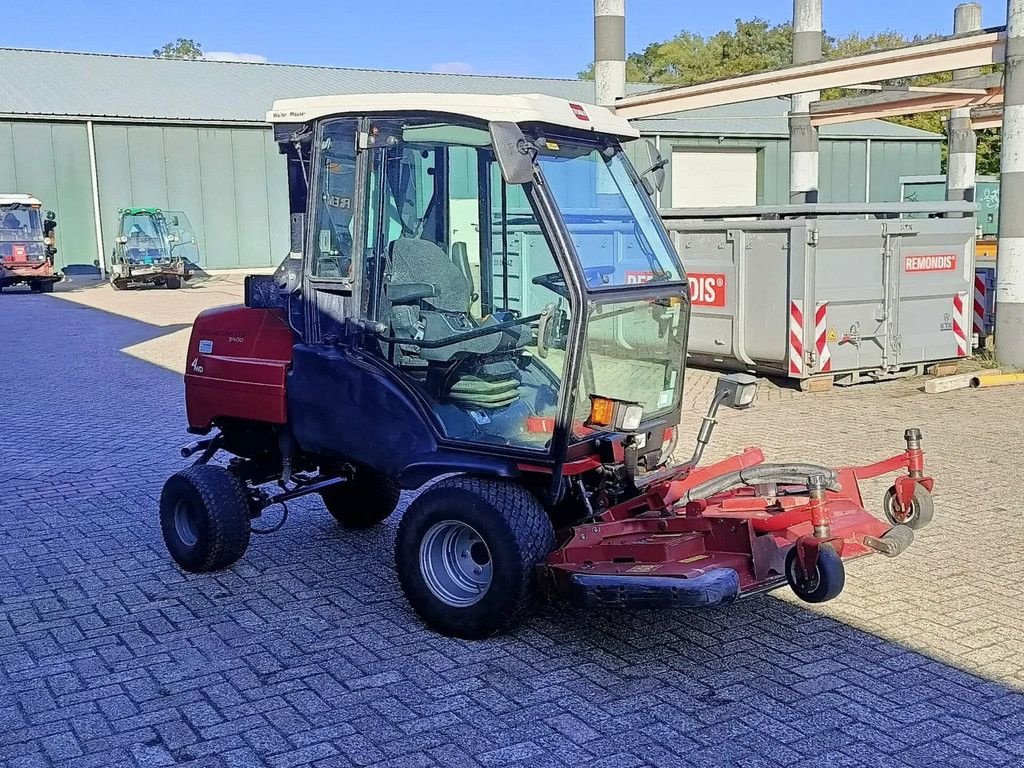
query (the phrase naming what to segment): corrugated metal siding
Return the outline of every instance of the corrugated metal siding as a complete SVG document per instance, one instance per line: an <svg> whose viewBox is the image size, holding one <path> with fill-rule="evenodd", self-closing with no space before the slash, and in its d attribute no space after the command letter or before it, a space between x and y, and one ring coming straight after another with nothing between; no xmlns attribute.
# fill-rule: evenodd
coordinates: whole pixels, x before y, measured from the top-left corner
<svg viewBox="0 0 1024 768"><path fill-rule="evenodd" d="M41 200L45 208L54 210L58 219L58 263L62 266L69 264L84 264L91 267L95 256L95 236L86 128L84 124L0 121L0 191L31 193Z"/></svg>
<svg viewBox="0 0 1024 768"><path fill-rule="evenodd" d="M819 171L820 181L819 198L821 202L865 202L867 176L866 172L867 142L861 141L820 141L819 146Z"/></svg>
<svg viewBox="0 0 1024 768"><path fill-rule="evenodd" d="M941 147L939 143L925 142L873 141L871 153L871 202L900 202L900 176L907 176L937 174L941 168Z"/></svg>
<svg viewBox="0 0 1024 768"><path fill-rule="evenodd" d="M280 260L288 248L287 200L284 165L269 130L257 128L210 128L171 126L105 125L94 127L105 253L113 250L118 208L133 206L151 206L184 211L195 227L200 247L200 266L212 268L270 265Z"/></svg>

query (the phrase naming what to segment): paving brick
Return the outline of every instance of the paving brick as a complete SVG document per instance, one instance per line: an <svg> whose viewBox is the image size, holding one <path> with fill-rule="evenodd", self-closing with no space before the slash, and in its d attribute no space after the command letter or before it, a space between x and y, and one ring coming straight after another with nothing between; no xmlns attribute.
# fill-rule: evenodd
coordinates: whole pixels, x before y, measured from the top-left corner
<svg viewBox="0 0 1024 768"><path fill-rule="evenodd" d="M1019 765L1024 756L1024 671L1024 591L1017 573L1024 544L1024 519L1012 481L1024 455L1018 432L1024 406L1014 389L923 395L912 380L804 395L766 381L751 412L722 412L709 460L760 442L772 461L790 458L835 464L871 461L900 448L903 426L923 427L929 468L936 476L936 521L896 560L869 558L849 564L844 595L824 606L806 607L782 591L715 611L621 613L543 606L514 634L473 644L428 633L406 607L390 562L397 519L365 533L343 533L312 498L294 503L288 524L273 537L256 537L244 560L222 574L192 575L176 570L165 553L156 521L156 503L165 478L183 466L175 451L185 435L180 375L187 324L198 309L238 299L239 282L226 280L176 292L114 292L77 284L52 297L13 294L0 296L0 323L38 330L4 348L5 433L0 443L0 743L0 765L30 768L138 768L142 766L475 766L818 765L927 766ZM689 371L682 429L695 431L715 374ZM865 483L865 497L877 508L886 483Z"/></svg>

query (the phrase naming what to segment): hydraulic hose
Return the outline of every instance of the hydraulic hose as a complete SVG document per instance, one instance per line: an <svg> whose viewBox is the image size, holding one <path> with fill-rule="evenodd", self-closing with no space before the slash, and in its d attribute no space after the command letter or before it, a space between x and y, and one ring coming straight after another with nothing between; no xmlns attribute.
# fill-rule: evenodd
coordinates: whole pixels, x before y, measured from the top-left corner
<svg viewBox="0 0 1024 768"><path fill-rule="evenodd" d="M826 480L826 489L834 491L840 490L835 471L830 468L812 464L797 463L795 464L761 464L707 480L689 489L683 497L682 501L691 501L715 495L738 485L751 485L759 483L774 483L786 485L808 485L810 476L823 475Z"/></svg>

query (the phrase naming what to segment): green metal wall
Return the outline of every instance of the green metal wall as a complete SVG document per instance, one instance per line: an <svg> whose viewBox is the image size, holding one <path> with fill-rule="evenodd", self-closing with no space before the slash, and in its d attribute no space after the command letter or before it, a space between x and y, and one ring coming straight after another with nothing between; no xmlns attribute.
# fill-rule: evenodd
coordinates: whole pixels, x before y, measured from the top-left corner
<svg viewBox="0 0 1024 768"><path fill-rule="evenodd" d="M96 256L94 221L86 128L84 124L10 121L0 121L0 192L25 193L32 194L41 200L45 209L54 210L58 218L58 262L62 267L71 264L83 264L91 267Z"/></svg>
<svg viewBox="0 0 1024 768"><path fill-rule="evenodd" d="M157 126L95 123L94 130L105 253L112 251L118 209L127 206L153 206L186 211L199 235L203 268L260 267L277 264L288 249L288 211L285 168L269 129L258 127ZM91 265L96 256L86 125L72 122L0 121L0 191L33 193L58 214L59 264ZM783 204L789 201L789 157L787 140L660 136L661 153L669 160L667 181L661 194L660 207L671 207L672 150L676 148L711 147L755 148L758 152L758 204ZM870 200L875 202L900 201L900 177L936 174L940 169L940 142L871 140ZM857 202L865 200L868 144L865 140L824 140L820 144L821 201L826 202ZM631 158L642 171L648 158L642 140L626 145ZM468 176L476 170L468 167L460 170Z"/></svg>
<svg viewBox="0 0 1024 768"><path fill-rule="evenodd" d="M786 139L762 139L660 136L660 152L668 160L666 184L661 194L660 208L672 208L671 192L672 154L674 149L709 147L736 148L752 148L758 150L758 204L765 205L785 204L789 202L789 147ZM871 202L898 202L900 198L900 176L938 173L941 161L940 141L902 141L872 140L870 144L871 162ZM820 201L825 202L864 202L868 176L866 164L869 144L868 140L824 139L819 144ZM639 167L646 158L640 142L633 142L629 150L634 163Z"/></svg>
<svg viewBox="0 0 1024 768"><path fill-rule="evenodd" d="M998 177L979 177L976 181L975 200L978 206L976 218L982 234L991 237L998 235L999 221L1000 188ZM945 200L946 190L946 176L931 176L926 179L918 177L903 181L903 201L930 202Z"/></svg>
<svg viewBox="0 0 1024 768"><path fill-rule="evenodd" d="M278 153L271 131L260 128L220 128L105 124L94 126L105 252L112 251L118 208L132 206L149 206L185 211L195 229L200 243L200 266L213 269L272 265L279 262L288 249L288 210L284 160Z"/></svg>

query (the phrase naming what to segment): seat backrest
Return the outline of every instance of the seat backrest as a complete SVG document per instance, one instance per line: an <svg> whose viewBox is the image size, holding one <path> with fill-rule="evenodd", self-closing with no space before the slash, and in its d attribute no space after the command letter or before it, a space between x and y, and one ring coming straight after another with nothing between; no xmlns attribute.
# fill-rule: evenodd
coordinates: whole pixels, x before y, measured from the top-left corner
<svg viewBox="0 0 1024 768"><path fill-rule="evenodd" d="M388 282L396 284L427 283L434 287L434 296L423 300L425 304L437 310L464 313L469 311L472 299L472 293L470 283L443 250L433 242L419 238L403 237L391 243L391 275Z"/></svg>

